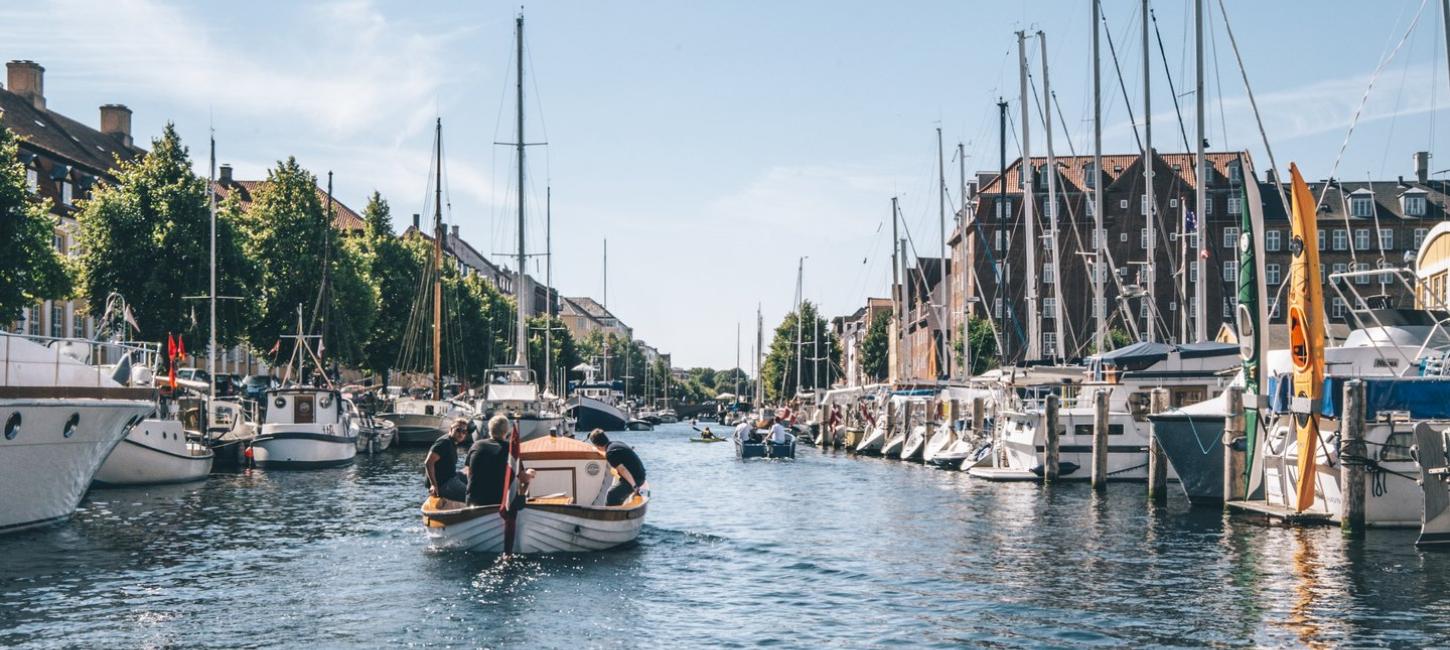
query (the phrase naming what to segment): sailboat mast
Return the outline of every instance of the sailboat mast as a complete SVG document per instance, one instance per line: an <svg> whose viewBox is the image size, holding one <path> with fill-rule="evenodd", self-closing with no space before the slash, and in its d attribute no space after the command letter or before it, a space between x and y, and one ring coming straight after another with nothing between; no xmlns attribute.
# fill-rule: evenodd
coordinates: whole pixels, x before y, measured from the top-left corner
<svg viewBox="0 0 1450 650"><path fill-rule="evenodd" d="M1006 145L1007 102L1000 96L997 105L999 113L999 164L998 191L991 218L995 221L996 236L1005 239L1009 231L1006 227L1010 211L1006 207L1007 162ZM998 331L1006 332L1007 328L1007 315L1011 309L1011 297L1006 291L1010 271L1005 245L997 245L995 240L990 244L984 242L985 245L996 245L995 259L1002 260L1000 271L995 273L993 308L998 310L997 317L999 321ZM1011 344L1011 337L1004 336L1001 340L1003 344L1000 351L1000 358L1005 361L1012 358L1011 353L1006 347ZM999 299L1004 303L1001 307L996 306Z"/></svg>
<svg viewBox="0 0 1450 650"><path fill-rule="evenodd" d="M763 364L762 360L763 346L763 316L760 305L758 303L757 312L757 337L755 354L756 356L755 362L756 374L755 382L756 386L756 404L757 408L763 408L764 396L764 385L761 377Z"/></svg>
<svg viewBox="0 0 1450 650"><path fill-rule="evenodd" d="M1028 336L1025 360L1036 360L1041 358L1041 315L1038 305L1037 285L1038 271L1036 257L1037 241L1035 217L1034 173L1030 158L1030 104L1027 74L1026 31L1017 31L1019 56L1019 81L1021 121L1021 154L1019 173L1022 181L1025 228L1026 296L1028 323Z"/></svg>
<svg viewBox="0 0 1450 650"><path fill-rule="evenodd" d="M441 277L443 241L445 234L442 222L441 203L442 199L441 186L441 117L435 121L435 192L433 286L433 387L433 399L442 400L441 339L442 307L442 286Z"/></svg>
<svg viewBox="0 0 1450 650"><path fill-rule="evenodd" d="M216 248L217 227L216 218L216 199L215 176L216 161L214 132L210 138L210 156L208 186L208 199L210 223L209 329L209 338L207 364L207 370L209 378L209 397L216 398L216 373L215 362L217 343L217 324L216 303L217 299L216 278L217 271Z"/></svg>
<svg viewBox="0 0 1450 650"><path fill-rule="evenodd" d="M939 201L939 219L940 235L939 239L940 255L940 276L938 284L943 293L942 302L938 310L938 326L942 330L941 347L937 372L937 378L945 377L950 364L947 352L949 348L950 328L947 322L948 307L946 302L950 300L950 292L947 287L947 272L945 203L947 190L944 173L944 154L941 128L937 126L936 131L938 143L939 175L938 197Z"/></svg>
<svg viewBox="0 0 1450 650"><path fill-rule="evenodd" d="M1103 225L1102 172L1102 125L1101 102L1100 37L1100 0L1092 0L1093 110L1094 150L1093 175L1091 179L1094 223L1094 259L1092 280L1094 300L1093 309L1095 328L1094 333L1095 351L1100 354L1105 351L1106 319L1106 306L1103 274L1106 268L1106 233Z"/></svg>
<svg viewBox="0 0 1450 650"><path fill-rule="evenodd" d="M1051 102L1051 93L1049 81L1046 37L1044 32L1038 31L1038 37L1042 55L1043 95L1044 101L1048 103L1044 121L1047 152L1047 173L1048 193L1047 204L1051 208L1044 211L1048 232L1046 252L1048 256L1053 280L1054 305L1051 315L1054 320L1054 343L1051 353L1054 359L1065 359L1066 342L1064 332L1062 281L1059 257L1057 179L1056 165L1052 137Z"/></svg>
<svg viewBox="0 0 1450 650"><path fill-rule="evenodd" d="M1195 341L1207 341L1206 320L1206 261L1200 251L1207 249L1207 242L1203 240L1207 225L1204 221L1208 178L1205 153L1206 140L1205 117L1205 97L1203 23L1203 0L1195 0L1196 100L1196 129L1197 141L1195 166L1196 176L1194 219L1195 231L1192 238L1196 245L1193 251L1197 277L1195 292L1196 315L1194 319Z"/></svg>
<svg viewBox="0 0 1450 650"><path fill-rule="evenodd" d="M526 191L525 166L524 94L523 37L524 19L521 13L516 20L516 56L517 138L516 143L518 169L518 237L516 297L517 325L516 340L516 364L526 369L528 364L526 304L532 292L527 286L527 278L525 274L526 255L525 246L525 205Z"/></svg>
<svg viewBox="0 0 1450 650"><path fill-rule="evenodd" d="M551 392L552 384L552 343L553 313L552 264L551 241L551 187L546 186L546 289L545 294L546 302L545 345L544 355L545 371L545 392Z"/></svg>
<svg viewBox="0 0 1450 650"><path fill-rule="evenodd" d="M1149 321L1145 339L1152 343L1156 338L1156 304L1153 304L1156 297L1156 284L1155 261L1156 251L1154 177L1154 156L1151 131L1151 54L1149 25L1150 17L1150 0L1142 0L1143 84L1144 114L1144 138L1142 163L1145 185L1143 212L1146 220L1147 250L1145 271L1146 281L1145 293L1142 299L1148 305Z"/></svg>
<svg viewBox="0 0 1450 650"><path fill-rule="evenodd" d="M736 360L735 367L734 390L735 402L739 402L740 386L740 352L741 330L740 322L737 320Z"/></svg>
<svg viewBox="0 0 1450 650"><path fill-rule="evenodd" d="M803 340L803 266L804 256L798 261L798 274L796 292L797 335L796 344L796 394L799 394L803 386L802 374Z"/></svg>
<svg viewBox="0 0 1450 650"><path fill-rule="evenodd" d="M900 263L898 251L898 198L893 196L891 200L892 208L893 231L892 244L892 299L893 319L898 335L891 338L890 345L896 352L893 359L892 379L901 377L902 362L900 358L904 355L900 349L899 340L903 329L902 316L902 289L899 274Z"/></svg>

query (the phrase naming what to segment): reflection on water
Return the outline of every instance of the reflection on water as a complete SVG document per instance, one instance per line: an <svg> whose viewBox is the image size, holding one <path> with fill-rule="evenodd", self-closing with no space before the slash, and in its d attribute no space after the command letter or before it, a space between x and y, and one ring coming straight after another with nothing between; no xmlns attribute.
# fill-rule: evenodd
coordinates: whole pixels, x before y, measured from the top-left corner
<svg viewBox="0 0 1450 650"><path fill-rule="evenodd" d="M1116 484L1097 494L1084 485L989 484L923 466L803 449L795 462L736 461L728 445L688 445L688 424L619 436L635 445L648 465L655 498L639 544L615 552L582 556L509 558L428 550L420 524L421 450L382 454L336 470L223 474L191 486L93 492L67 525L0 538L0 645L77 646L375 646L407 643L538 647L619 645L728 646L767 644L794 646L1237 645L1336 646L1346 644L1444 645L1450 641L1450 555L1416 551L1411 531L1372 531L1362 540L1345 540L1336 529L1273 529L1188 507L1176 496L1166 506L1149 506L1141 484Z"/></svg>

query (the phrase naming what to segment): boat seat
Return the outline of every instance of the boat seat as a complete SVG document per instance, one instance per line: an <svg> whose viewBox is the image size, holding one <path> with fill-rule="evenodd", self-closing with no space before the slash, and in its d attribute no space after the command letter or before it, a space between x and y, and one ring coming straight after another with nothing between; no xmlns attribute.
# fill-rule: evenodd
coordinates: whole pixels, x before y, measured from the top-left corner
<svg viewBox="0 0 1450 650"><path fill-rule="evenodd" d="M573 499L566 495L549 495L544 497L532 498L527 499L527 503L533 505L572 505Z"/></svg>

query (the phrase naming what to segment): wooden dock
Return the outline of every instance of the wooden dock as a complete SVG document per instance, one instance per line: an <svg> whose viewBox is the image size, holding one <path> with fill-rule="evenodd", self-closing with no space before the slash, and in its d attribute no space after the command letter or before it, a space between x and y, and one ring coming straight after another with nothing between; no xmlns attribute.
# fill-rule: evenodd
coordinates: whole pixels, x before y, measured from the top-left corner
<svg viewBox="0 0 1450 650"><path fill-rule="evenodd" d="M1339 525L1330 513L1319 511L1297 512L1287 507L1269 503L1263 500L1252 500L1250 501L1228 501L1225 506L1237 513L1262 516L1268 519L1269 523L1277 523L1285 525L1321 525L1326 526Z"/></svg>

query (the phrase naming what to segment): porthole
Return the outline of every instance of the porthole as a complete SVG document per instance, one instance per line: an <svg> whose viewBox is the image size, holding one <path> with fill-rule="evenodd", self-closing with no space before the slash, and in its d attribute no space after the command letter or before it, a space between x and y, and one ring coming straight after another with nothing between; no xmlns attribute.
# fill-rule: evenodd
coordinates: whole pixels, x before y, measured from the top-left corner
<svg viewBox="0 0 1450 650"><path fill-rule="evenodd" d="M66 422L63 432L63 438L70 438L74 436L77 430L79 422L79 413L73 413L71 417Z"/></svg>
<svg viewBox="0 0 1450 650"><path fill-rule="evenodd" d="M324 393L319 397L318 404L320 408L327 408L331 406L332 400L331 395Z"/></svg>
<svg viewBox="0 0 1450 650"><path fill-rule="evenodd" d="M274 401L274 405L278 408L282 408L286 406L286 401L284 397L278 396Z"/></svg>
<svg viewBox="0 0 1450 650"><path fill-rule="evenodd" d="M22 422L22 416L18 412L12 414L6 423L4 435L7 440L13 440L18 436Z"/></svg>

